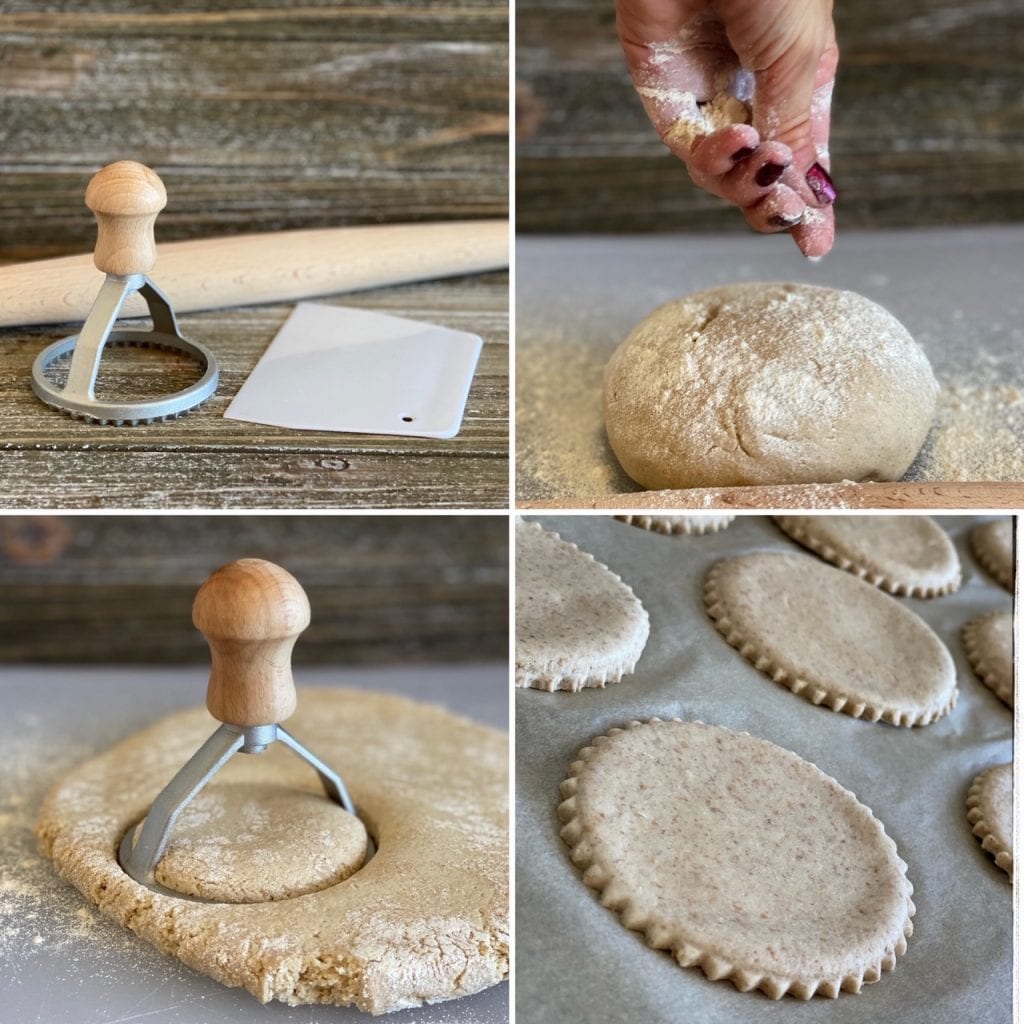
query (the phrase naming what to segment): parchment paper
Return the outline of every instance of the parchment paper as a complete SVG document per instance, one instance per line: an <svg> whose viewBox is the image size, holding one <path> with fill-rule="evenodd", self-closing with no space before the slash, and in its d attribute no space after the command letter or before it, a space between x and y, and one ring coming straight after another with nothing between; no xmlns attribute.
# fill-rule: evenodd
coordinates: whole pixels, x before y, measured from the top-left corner
<svg viewBox="0 0 1024 1024"><path fill-rule="evenodd" d="M615 685L574 694L519 690L516 696L517 827L516 838L516 1003L518 1024L565 1024L572 1021L642 1024L680 1024L897 1022L901 1024L1004 1024L1011 1019L1012 886L971 832L964 809L968 787L979 771L1012 758L1012 712L973 675L958 635L962 624L983 611L1012 607L1011 596L984 573L969 551L967 535L974 518L938 519L955 540L965 577L958 593L929 601L903 598L945 641L956 661L961 697L951 714L934 724L914 730L854 719L811 704L761 674L718 634L704 610L701 587L708 567L723 557L753 550L803 551L764 516L742 516L722 533L690 537L665 537L603 517L537 517L540 522L604 562L632 587L651 615L651 636L634 674ZM917 911L907 954L898 959L896 969L858 994L803 1002L787 997L775 1003L759 993L739 993L729 982L709 982L697 968L682 969L667 953L651 950L585 887L558 833L559 785L580 747L613 726L653 716L703 720L764 737L815 763L874 810L907 863Z"/></svg>
<svg viewBox="0 0 1024 1024"><path fill-rule="evenodd" d="M642 489L620 469L604 433L600 394L604 365L632 328L658 306L704 288L743 281L791 281L854 290L881 304L901 320L926 352L941 387L936 423L906 480L1024 480L1024 293L1019 280L1024 228L1016 227L840 233L834 250L818 264L804 259L786 234L773 237L687 235L524 237L517 243L516 444L517 498L563 504L559 499L635 492Z"/></svg>

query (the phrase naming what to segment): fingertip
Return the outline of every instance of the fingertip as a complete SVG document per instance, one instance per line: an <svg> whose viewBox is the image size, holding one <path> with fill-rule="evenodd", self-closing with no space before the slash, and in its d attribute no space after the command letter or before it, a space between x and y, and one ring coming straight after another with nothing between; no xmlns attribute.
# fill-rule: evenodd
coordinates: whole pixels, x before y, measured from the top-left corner
<svg viewBox="0 0 1024 1024"><path fill-rule="evenodd" d="M834 218L830 209L823 210L807 209L803 221L792 230L792 235L796 244L804 256L813 261L819 260L830 252L834 245L835 233Z"/></svg>

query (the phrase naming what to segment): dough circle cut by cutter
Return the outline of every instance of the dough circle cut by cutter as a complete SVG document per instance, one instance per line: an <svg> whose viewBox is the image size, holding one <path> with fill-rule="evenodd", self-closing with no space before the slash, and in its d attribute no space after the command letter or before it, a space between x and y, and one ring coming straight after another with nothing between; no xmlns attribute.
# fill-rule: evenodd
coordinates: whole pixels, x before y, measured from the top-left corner
<svg viewBox="0 0 1024 1024"><path fill-rule="evenodd" d="M154 171L133 161L120 161L103 168L91 180L86 192L86 203L97 219L98 232L94 264L107 275L80 333L55 342L40 353L32 367L32 389L43 402L75 417L102 424L132 425L176 418L209 398L217 388L220 373L215 357L207 348L182 337L170 302L147 276L156 261L154 226L156 216L166 203L166 190ZM109 344L162 348L187 356L198 364L202 375L195 383L179 391L152 399L113 401L96 398L95 387L103 352ZM147 303L153 324L153 331L113 330L124 301L137 291ZM65 384L60 388L48 377L48 370L70 353L71 359Z"/></svg>
<svg viewBox="0 0 1024 1024"><path fill-rule="evenodd" d="M216 570L198 591L193 607L193 622L209 642L212 660L206 707L221 724L156 797L141 826L128 828L119 846L118 861L130 877L155 891L183 898L200 898L168 889L157 881L156 870L181 811L236 753L260 754L278 740L315 768L328 797L353 816L357 813L340 776L278 724L296 711L296 697L290 662L294 642L310 621L309 602L299 582L281 567L259 559L242 559ZM370 844L366 860L373 854Z"/></svg>

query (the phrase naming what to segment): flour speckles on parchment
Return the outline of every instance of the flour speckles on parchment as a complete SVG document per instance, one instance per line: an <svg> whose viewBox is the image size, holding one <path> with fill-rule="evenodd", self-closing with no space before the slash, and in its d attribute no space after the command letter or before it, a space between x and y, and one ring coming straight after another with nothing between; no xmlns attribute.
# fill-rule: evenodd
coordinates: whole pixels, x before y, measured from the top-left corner
<svg viewBox="0 0 1024 1024"><path fill-rule="evenodd" d="M520 346L517 358L517 493L523 501L544 501L570 497L599 497L638 492L638 487L620 469L606 440L601 403L603 371L616 343L595 344L582 337L575 339L566 329L532 330ZM905 476L906 481L1018 481L1024 479L1024 384L1018 380L1020 370L982 350L983 339L970 339L977 353L966 370L936 369L940 386L935 422L922 451ZM940 353L945 343L925 335L917 335L930 356ZM819 507L832 507L828 488Z"/></svg>
<svg viewBox="0 0 1024 1024"><path fill-rule="evenodd" d="M124 952L139 945L134 936L101 917L78 892L57 878L51 864L37 852L34 832L35 816L50 779L39 777L41 765L54 770L55 776L89 755L89 750L49 738L37 715L18 714L9 724L4 744L4 763L0 796L0 959L9 978L17 978L33 958L69 955L87 948L100 960L99 971L106 965L113 971L124 963Z"/></svg>

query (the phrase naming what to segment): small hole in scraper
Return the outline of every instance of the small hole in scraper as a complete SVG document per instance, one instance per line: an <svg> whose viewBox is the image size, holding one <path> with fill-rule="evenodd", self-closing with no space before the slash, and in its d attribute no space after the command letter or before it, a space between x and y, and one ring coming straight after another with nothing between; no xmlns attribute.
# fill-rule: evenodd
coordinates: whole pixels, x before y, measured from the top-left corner
<svg viewBox="0 0 1024 1024"><path fill-rule="evenodd" d="M403 416L402 419L403 422L413 422L413 417L409 416Z"/></svg>

